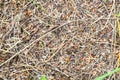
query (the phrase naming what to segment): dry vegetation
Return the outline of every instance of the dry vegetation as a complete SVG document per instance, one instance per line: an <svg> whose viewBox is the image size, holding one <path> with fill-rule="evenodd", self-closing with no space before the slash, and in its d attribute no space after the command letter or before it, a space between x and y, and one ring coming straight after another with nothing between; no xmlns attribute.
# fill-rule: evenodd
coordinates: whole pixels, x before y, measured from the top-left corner
<svg viewBox="0 0 120 80"><path fill-rule="evenodd" d="M0 0L0 80L38 80L42 75L46 75L49 80L93 80L97 77L101 75L116 68L117 65L118 55L120 47L120 38L117 32L117 24L116 19L117 19L114 15L120 11L120 0L108 0L105 2L102 0ZM105 79L108 80L120 80L120 74L116 73Z"/></svg>

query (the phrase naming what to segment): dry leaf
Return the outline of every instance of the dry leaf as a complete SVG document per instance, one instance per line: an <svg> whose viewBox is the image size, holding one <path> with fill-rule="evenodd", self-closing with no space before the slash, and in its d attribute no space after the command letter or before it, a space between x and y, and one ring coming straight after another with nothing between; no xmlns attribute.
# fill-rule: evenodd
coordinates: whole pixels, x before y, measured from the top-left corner
<svg viewBox="0 0 120 80"><path fill-rule="evenodd" d="M66 60L67 63L70 62L70 57L67 57Z"/></svg>
<svg viewBox="0 0 120 80"><path fill-rule="evenodd" d="M120 65L120 51L118 54L117 66L117 69Z"/></svg>
<svg viewBox="0 0 120 80"><path fill-rule="evenodd" d="M26 13L27 16L32 16L32 11L31 10L27 10Z"/></svg>

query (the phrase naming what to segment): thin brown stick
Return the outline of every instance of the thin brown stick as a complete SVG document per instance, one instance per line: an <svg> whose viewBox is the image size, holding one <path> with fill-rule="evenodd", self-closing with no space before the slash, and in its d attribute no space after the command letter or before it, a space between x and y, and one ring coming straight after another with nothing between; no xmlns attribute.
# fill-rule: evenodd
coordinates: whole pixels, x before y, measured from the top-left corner
<svg viewBox="0 0 120 80"><path fill-rule="evenodd" d="M40 37L32 42L24 48L15 54L4 62L0 64L0 68L2 66L13 59L15 57L28 48L33 44L37 42L42 38L47 35L51 32L57 30L57 29L62 27L72 22L75 22L73 21L67 21L69 22L65 23L58 27L53 28L45 33ZM75 19L75 21L76 21L76 20Z"/></svg>

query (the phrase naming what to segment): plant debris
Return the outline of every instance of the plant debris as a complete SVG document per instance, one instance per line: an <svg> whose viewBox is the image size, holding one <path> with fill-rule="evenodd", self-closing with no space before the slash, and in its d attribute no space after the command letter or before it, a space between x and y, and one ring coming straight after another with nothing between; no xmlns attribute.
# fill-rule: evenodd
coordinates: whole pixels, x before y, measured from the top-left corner
<svg viewBox="0 0 120 80"><path fill-rule="evenodd" d="M41 76L45 74L48 80L93 80L104 74L114 70L120 66L120 26L120 18L119 14L120 8L120 0L0 0L0 58L0 80L40 80ZM113 73L113 75L103 76L106 80L116 80L120 79L120 73ZM41 80L46 80L45 78Z"/></svg>

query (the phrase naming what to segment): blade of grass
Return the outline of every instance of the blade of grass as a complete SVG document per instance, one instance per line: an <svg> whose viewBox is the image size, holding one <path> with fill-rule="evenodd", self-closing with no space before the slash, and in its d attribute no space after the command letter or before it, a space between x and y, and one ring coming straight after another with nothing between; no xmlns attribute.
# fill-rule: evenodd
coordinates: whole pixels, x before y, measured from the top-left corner
<svg viewBox="0 0 120 80"><path fill-rule="evenodd" d="M105 4L107 1L108 0L104 0Z"/></svg>
<svg viewBox="0 0 120 80"><path fill-rule="evenodd" d="M120 68L118 68L105 74L101 76L96 78L95 80L102 80L107 77L115 73L115 72L119 72L120 70Z"/></svg>
<svg viewBox="0 0 120 80"><path fill-rule="evenodd" d="M43 75L40 80L47 80L46 76L44 75Z"/></svg>
<svg viewBox="0 0 120 80"><path fill-rule="evenodd" d="M117 14L115 14L116 17L120 17L120 12Z"/></svg>

